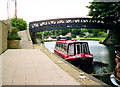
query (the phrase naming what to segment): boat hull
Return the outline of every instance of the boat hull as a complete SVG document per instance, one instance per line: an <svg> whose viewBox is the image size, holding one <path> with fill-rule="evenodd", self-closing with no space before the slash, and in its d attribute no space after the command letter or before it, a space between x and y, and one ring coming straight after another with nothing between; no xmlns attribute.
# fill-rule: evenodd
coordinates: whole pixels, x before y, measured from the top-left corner
<svg viewBox="0 0 120 87"><path fill-rule="evenodd" d="M90 58L84 57L75 58L77 57L73 58L70 58L69 60L69 56L66 55L65 57L65 53L63 57L62 54L63 56L63 52L61 55L60 52L54 51L54 53L66 60L74 65L91 65L93 61L93 57Z"/></svg>
<svg viewBox="0 0 120 87"><path fill-rule="evenodd" d="M120 87L120 85L118 84L120 84L116 79L113 73L110 77L111 82L117 87Z"/></svg>

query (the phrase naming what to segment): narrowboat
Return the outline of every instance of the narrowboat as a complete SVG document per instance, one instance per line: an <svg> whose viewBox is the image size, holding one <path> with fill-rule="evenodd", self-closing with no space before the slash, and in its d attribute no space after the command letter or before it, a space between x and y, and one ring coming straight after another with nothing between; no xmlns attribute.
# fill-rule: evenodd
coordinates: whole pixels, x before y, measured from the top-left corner
<svg viewBox="0 0 120 87"><path fill-rule="evenodd" d="M114 48L116 56L115 59L115 68L114 75L113 73L110 77L112 83L116 86L120 87L120 45L116 45Z"/></svg>
<svg viewBox="0 0 120 87"><path fill-rule="evenodd" d="M76 63L80 63L81 61L85 61L85 64L87 61L90 65L92 63L93 59L93 54L90 53L89 47L87 42L83 42L71 40L59 40L61 41L56 41L56 44L54 49L54 53L58 54L60 56L66 60L73 60L71 62L77 61L76 62Z"/></svg>

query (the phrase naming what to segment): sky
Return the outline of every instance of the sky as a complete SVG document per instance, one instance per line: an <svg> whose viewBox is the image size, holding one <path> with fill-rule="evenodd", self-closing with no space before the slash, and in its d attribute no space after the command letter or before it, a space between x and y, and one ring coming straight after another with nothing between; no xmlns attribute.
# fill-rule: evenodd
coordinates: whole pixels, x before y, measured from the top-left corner
<svg viewBox="0 0 120 87"><path fill-rule="evenodd" d="M28 22L26 23L28 23L32 21L36 21L48 19L60 18L64 18L79 17L86 17L89 11L89 9L85 7L91 5L88 3L94 1L92 0L17 0L17 16L18 18L22 18ZM7 14L8 16L7 7L7 2L9 1L10 3L8 4L9 6L9 13L11 18L14 17L15 11L15 0L0 0L0 20L6 20L8 18Z"/></svg>

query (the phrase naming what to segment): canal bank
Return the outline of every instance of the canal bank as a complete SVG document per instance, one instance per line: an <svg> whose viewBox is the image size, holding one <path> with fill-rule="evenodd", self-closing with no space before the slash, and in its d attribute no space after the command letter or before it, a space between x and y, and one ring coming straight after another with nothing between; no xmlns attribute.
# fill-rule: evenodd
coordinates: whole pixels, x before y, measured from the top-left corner
<svg viewBox="0 0 120 87"><path fill-rule="evenodd" d="M99 44L99 41L94 41L86 40L86 41L87 43L88 42L90 50L93 55L94 59L93 60L92 66L86 66L80 67L80 69L89 74L91 74L97 78L98 79L108 84L113 86L113 85L110 80L110 73L111 75L114 71L115 59L115 54L113 48L114 47L109 47L102 44ZM47 49L53 53L54 53L54 49L55 43L54 41L52 42L45 42L44 44ZM80 41L85 41L84 39Z"/></svg>
<svg viewBox="0 0 120 87"><path fill-rule="evenodd" d="M108 85L104 83L97 79L92 76L91 76L88 74L77 68L71 64L64 60L52 53L47 49L43 46L45 45L34 45L35 50L37 47L39 49L44 53L53 61L54 61L55 65L56 64L71 76L78 82L82 85L84 86L88 85L86 86L91 86L89 85L94 86L100 85L99 86L101 85L102 86Z"/></svg>

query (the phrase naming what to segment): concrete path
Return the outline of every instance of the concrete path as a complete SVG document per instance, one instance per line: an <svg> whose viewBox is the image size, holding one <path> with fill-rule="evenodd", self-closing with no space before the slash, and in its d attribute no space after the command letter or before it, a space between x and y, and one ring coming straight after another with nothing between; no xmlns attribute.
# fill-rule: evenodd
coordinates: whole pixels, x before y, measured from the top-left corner
<svg viewBox="0 0 120 87"><path fill-rule="evenodd" d="M2 77L2 84L5 85L81 85L77 82L69 75L59 67L47 56L41 51L38 49L9 49L4 53L2 55Z"/></svg>
<svg viewBox="0 0 120 87"><path fill-rule="evenodd" d="M25 31L20 31L19 30L18 35L21 36L20 44L20 48L23 49L33 49L33 45L31 39L29 35L29 31L27 30L23 30Z"/></svg>

